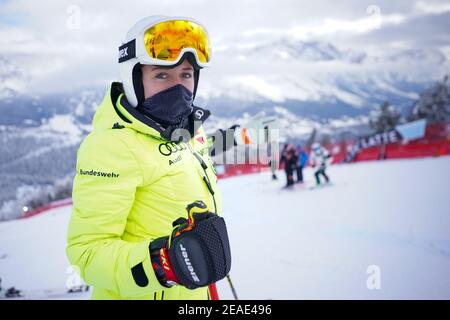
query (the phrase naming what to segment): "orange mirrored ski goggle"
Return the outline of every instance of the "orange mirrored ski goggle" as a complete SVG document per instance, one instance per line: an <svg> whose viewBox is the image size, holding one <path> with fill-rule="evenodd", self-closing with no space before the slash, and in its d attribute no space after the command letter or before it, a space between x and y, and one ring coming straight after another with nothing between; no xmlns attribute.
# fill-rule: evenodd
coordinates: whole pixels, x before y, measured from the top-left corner
<svg viewBox="0 0 450 320"><path fill-rule="evenodd" d="M168 66L177 64L185 52L190 52L194 55L198 65L202 67L208 66L210 59L210 43L208 35L204 27L198 23L193 21L182 19L163 21L149 27L137 38L119 47L119 63L137 57L140 63L145 64Z"/></svg>

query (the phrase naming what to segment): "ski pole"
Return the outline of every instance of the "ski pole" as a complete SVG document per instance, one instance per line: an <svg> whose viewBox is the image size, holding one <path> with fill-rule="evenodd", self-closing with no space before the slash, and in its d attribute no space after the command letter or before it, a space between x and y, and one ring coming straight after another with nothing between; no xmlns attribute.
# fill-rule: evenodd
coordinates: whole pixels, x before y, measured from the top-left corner
<svg viewBox="0 0 450 320"><path fill-rule="evenodd" d="M218 292L217 290L216 283L213 283L208 286L211 300L219 300Z"/></svg>
<svg viewBox="0 0 450 320"><path fill-rule="evenodd" d="M229 274L228 273L227 278L228 282L232 291L232 293L234 297L235 300L239 300L235 289L231 280L231 278Z"/></svg>

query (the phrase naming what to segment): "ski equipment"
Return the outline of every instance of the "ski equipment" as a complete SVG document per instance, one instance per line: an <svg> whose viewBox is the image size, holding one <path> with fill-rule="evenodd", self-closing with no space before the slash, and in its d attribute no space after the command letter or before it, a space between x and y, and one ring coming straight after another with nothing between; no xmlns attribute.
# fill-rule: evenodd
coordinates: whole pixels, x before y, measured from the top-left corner
<svg viewBox="0 0 450 320"><path fill-rule="evenodd" d="M150 16L140 20L128 31L123 43L119 48L118 62L124 90L128 101L132 106L136 107L145 100L142 79L141 64L149 65L168 66L176 66L182 63L186 57L194 68L194 80L195 84L193 94L194 99L199 78L199 69L209 66L211 55L210 41L206 29L198 22L192 19L184 17Z"/></svg>
<svg viewBox="0 0 450 320"><path fill-rule="evenodd" d="M209 285L224 278L231 269L231 255L227 231L224 219L216 214L207 211L207 206L201 201L195 201L187 206L189 219L179 218L173 222L174 228L170 236L156 239L150 243L150 252L153 268L158 279L163 286L170 287L179 283L189 289L193 289Z"/></svg>

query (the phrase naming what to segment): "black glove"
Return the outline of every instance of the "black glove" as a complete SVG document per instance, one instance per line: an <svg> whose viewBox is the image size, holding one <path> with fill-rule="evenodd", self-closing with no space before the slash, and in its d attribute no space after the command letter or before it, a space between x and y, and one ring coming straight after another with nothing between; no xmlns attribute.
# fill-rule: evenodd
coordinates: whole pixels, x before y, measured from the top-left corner
<svg viewBox="0 0 450 320"><path fill-rule="evenodd" d="M206 286L222 279L229 273L231 266L231 255L226 226L223 218L208 211L205 204L201 201L197 201L187 206L189 219L180 218L173 222L174 228L170 237L169 236L156 239L150 243L150 252L153 268L159 281L163 286L170 287L176 284L182 285L189 289Z"/></svg>
<svg viewBox="0 0 450 320"><path fill-rule="evenodd" d="M240 126L236 124L225 130L223 129L219 129L211 136L212 140L212 144L213 146L210 153L212 157L213 156L214 156L227 151L231 149L233 147L237 146L237 143L235 137L235 132L236 128L240 127ZM218 141L215 140L220 137L220 141L221 145L218 145ZM227 139L232 139L232 141L227 141Z"/></svg>

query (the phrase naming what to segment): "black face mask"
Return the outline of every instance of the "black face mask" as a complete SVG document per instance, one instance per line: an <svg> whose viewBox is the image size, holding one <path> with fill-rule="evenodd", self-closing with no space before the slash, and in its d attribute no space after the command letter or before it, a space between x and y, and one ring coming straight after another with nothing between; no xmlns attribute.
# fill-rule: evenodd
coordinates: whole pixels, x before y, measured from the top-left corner
<svg viewBox="0 0 450 320"><path fill-rule="evenodd" d="M141 112L142 112L155 121L165 127L174 126L179 127L183 127L186 122L188 117L193 111L193 95L187 88L180 84L174 86L160 92L146 99L139 108Z"/></svg>

